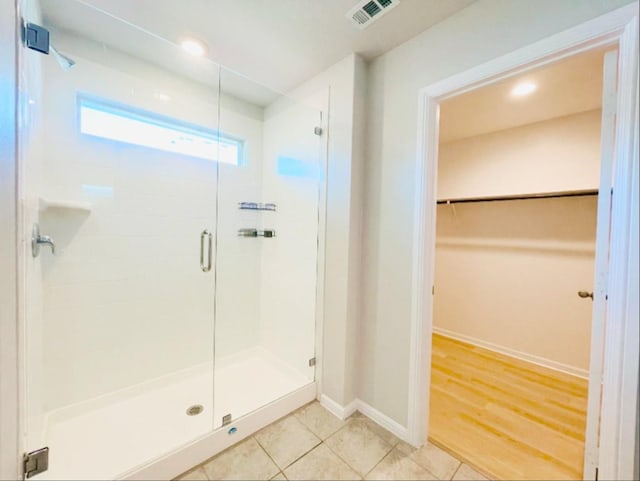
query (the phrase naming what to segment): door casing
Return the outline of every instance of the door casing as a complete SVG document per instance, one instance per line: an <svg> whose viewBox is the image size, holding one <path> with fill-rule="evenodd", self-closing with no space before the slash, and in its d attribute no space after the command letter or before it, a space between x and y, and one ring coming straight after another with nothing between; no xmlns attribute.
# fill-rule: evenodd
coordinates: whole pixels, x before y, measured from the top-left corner
<svg viewBox="0 0 640 481"><path fill-rule="evenodd" d="M609 287L606 318L618 321L607 323L604 334L606 340L603 373L604 379L601 412L589 412L588 416L601 416L600 448L598 455L599 479L632 479L633 457L628 454L635 449L635 434L624 426L635 425L636 413L625 406L635 406L638 389L638 316L629 305L637 303L637 262L633 265L633 256L637 259L638 241L632 235L638 216L637 186L638 156L637 146L638 52L638 3L633 3L567 30L425 87L419 91L418 100L417 167L414 216L411 336L409 375L408 441L416 446L426 443L428 434L429 398L433 317L432 289L434 278L439 105L444 100L584 51L616 43L619 47L615 167L616 186L611 215L610 261L608 279ZM595 479L595 472L585 473L585 479Z"/></svg>

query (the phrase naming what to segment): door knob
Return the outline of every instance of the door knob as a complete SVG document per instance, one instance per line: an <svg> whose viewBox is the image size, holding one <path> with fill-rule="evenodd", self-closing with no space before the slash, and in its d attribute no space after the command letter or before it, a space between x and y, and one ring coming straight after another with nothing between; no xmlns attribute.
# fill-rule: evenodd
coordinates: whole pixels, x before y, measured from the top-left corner
<svg viewBox="0 0 640 481"><path fill-rule="evenodd" d="M591 298L592 301L594 298L593 292L583 291L578 291L578 296L581 298Z"/></svg>

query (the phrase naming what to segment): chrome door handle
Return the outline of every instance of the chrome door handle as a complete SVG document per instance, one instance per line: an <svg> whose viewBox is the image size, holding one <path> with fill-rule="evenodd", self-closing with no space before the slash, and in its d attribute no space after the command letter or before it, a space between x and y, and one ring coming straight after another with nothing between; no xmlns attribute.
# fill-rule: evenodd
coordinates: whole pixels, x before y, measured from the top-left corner
<svg viewBox="0 0 640 481"><path fill-rule="evenodd" d="M52 255L55 255L56 251L55 244L54 240L49 236L40 235L39 225L36 223L33 225L32 232L31 244L32 248L32 255L34 258L38 256L40 252L40 245L48 245L51 249Z"/></svg>
<svg viewBox="0 0 640 481"><path fill-rule="evenodd" d="M212 236L211 232L206 229L202 231L200 241L200 267L203 272L210 272L212 265ZM205 236L208 240L208 256L206 266L204 259L204 252L205 248L204 246L205 240Z"/></svg>
<svg viewBox="0 0 640 481"><path fill-rule="evenodd" d="M594 299L594 295L593 292L583 291L578 291L578 296L582 298L591 298L592 301Z"/></svg>

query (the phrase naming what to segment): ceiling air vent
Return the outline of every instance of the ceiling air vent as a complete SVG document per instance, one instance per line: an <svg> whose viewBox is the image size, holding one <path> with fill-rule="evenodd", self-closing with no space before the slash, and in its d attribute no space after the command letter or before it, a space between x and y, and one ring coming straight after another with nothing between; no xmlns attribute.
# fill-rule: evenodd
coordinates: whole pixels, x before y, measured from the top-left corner
<svg viewBox="0 0 640 481"><path fill-rule="evenodd" d="M346 16L360 29L364 29L387 13L400 3L400 0L364 0L358 4L348 12Z"/></svg>

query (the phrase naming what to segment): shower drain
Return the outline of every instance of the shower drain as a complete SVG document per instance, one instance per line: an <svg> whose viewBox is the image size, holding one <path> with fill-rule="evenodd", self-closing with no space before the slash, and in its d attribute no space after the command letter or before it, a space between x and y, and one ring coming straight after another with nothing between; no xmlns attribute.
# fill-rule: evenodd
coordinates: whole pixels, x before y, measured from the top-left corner
<svg viewBox="0 0 640 481"><path fill-rule="evenodd" d="M204 409L205 408L201 405L192 405L186 410L186 414L189 416L194 416L200 414Z"/></svg>

